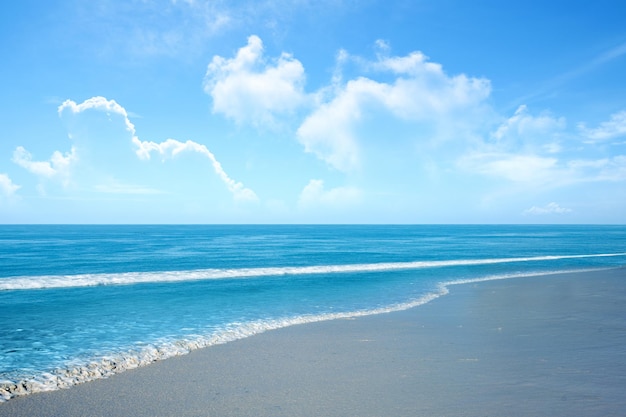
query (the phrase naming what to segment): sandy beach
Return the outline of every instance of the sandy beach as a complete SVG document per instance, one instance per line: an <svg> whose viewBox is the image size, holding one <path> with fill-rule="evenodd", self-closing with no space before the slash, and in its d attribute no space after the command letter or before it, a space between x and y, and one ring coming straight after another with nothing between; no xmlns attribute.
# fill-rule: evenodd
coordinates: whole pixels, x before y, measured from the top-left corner
<svg viewBox="0 0 626 417"><path fill-rule="evenodd" d="M605 271L532 277L450 286L450 294L411 310L349 320L339 320L289 327L223 345L215 346L104 379L76 386L70 389L15 398L0 406L1 416L309 416L626 416L626 268Z"/></svg>

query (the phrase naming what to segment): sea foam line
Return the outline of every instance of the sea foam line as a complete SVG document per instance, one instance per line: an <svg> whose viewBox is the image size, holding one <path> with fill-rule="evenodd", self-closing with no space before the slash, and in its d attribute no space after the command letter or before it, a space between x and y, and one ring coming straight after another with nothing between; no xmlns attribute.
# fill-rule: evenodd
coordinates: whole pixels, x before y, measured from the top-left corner
<svg viewBox="0 0 626 417"><path fill-rule="evenodd" d="M141 272L108 273L64 275L31 276L0 278L0 290L22 290L83 287L110 285L127 285L143 283L155 283L223 279L235 279L274 276L374 272L458 266L468 266L520 262L545 261L571 259L626 256L626 253L607 253L605 254L568 255L553 255L530 257L476 259L380 263L312 266L286 267L273 267L226 269L206 269L179 271Z"/></svg>
<svg viewBox="0 0 626 417"><path fill-rule="evenodd" d="M496 280L606 270L612 268L596 268L592 269L579 269L488 275L475 278L442 282L432 291L416 299L380 308L345 312L305 315L268 320L259 320L241 323L232 323L220 331L211 334L190 339L164 342L158 345L150 345L138 350L133 350L105 356L85 364L69 364L66 368L43 373L35 377L17 382L9 381L0 381L0 403L5 402L15 397L34 393L64 389L78 384L108 377L129 370L148 365L157 361L187 354L194 350L222 344L249 337L269 331L296 325L341 319L349 319L406 310L425 304L449 293L448 286Z"/></svg>

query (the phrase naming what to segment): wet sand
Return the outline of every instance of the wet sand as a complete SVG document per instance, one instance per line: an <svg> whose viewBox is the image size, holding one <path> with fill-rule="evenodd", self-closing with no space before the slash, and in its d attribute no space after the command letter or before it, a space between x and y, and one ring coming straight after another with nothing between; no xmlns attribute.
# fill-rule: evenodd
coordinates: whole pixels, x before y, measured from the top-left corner
<svg viewBox="0 0 626 417"><path fill-rule="evenodd" d="M606 271L521 278L451 286L450 294L411 310L349 320L340 320L295 326L200 350L109 378L76 386L70 389L15 398L0 405L0 416L147 416L538 416L626 416L626 268Z"/></svg>

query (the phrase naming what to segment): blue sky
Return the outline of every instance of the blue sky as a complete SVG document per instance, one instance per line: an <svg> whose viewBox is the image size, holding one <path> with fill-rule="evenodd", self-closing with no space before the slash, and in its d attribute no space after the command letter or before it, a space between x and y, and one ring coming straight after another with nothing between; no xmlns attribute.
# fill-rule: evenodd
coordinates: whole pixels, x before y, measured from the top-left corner
<svg viewBox="0 0 626 417"><path fill-rule="evenodd" d="M0 223L626 223L626 4L622 1L528 1L280 0L276 1L162 0L27 0L0 5L0 34L2 110L0 114Z"/></svg>

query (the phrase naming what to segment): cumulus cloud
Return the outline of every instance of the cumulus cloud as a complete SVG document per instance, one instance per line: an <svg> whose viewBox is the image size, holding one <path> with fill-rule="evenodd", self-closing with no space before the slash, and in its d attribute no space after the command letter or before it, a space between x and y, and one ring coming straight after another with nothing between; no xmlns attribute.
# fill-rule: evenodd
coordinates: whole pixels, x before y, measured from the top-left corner
<svg viewBox="0 0 626 417"><path fill-rule="evenodd" d="M463 111L467 111L481 105L490 93L491 89L489 80L469 77L463 74L454 76L447 75L439 64L428 61L427 57L420 52L415 52L403 57L380 57L374 62L361 62L361 64L385 77L391 74L395 79L391 82L385 82L363 77L347 81L344 85L335 86L334 93L329 100L322 103L306 118L297 131L298 140L302 143L306 151L314 153L333 167L342 171L349 171L359 166L360 139L355 133L356 128L369 111L376 112L381 110L399 120L406 121L438 124L442 126L455 124L457 119L462 118ZM339 76L335 75L334 80L340 80ZM346 61L345 53L340 57Z"/></svg>
<svg viewBox="0 0 626 417"><path fill-rule="evenodd" d="M356 133L361 124L381 113L404 122L435 124L446 129L451 125L456 125L483 104L491 90L489 79L468 77L464 74L450 76L444 72L441 65L430 61L422 52L414 52L406 56L388 56L389 46L383 41L376 42L380 53L374 62L352 57L344 50L339 51L330 85L308 94L304 89L305 73L302 63L289 54L283 53L277 58L265 58L261 38L252 34L245 46L239 49L233 58L214 57L208 67L204 82L204 89L213 98L213 112L222 114L238 123L247 123L259 127L275 127L287 116L299 115L297 110L312 109L299 125L295 135L306 151L314 154L334 168L347 173L360 165L363 139ZM372 75L368 77L358 77L344 81L342 66L349 61L357 62L359 67Z"/></svg>
<svg viewBox="0 0 626 417"><path fill-rule="evenodd" d="M71 181L71 175L72 169L79 160L79 152L75 146L72 146L70 152L63 153L55 150L49 160L40 161L34 160L32 154L23 147L19 146L14 150L12 161L32 173L42 178L53 179L59 179L66 187ZM103 97L97 96L89 99L79 104L72 100L65 100L57 109L59 116L62 117L65 112L76 114L89 110L105 111L108 115L112 113L121 115L124 120L126 130L130 132L134 139L135 135L135 127L130 121L127 113L125 109L113 100L108 100Z"/></svg>
<svg viewBox="0 0 626 417"><path fill-rule="evenodd" d="M138 148L136 152L139 157L143 159L150 159L151 153L154 152L158 154L163 158L174 157L184 152L195 152L201 154L209 159L216 174L222 181L233 195L236 200L243 201L257 201L258 197L251 189L247 188L241 183L230 178L212 152L210 152L206 146L189 140L185 142L181 142L173 139L168 139L164 142L158 143L150 141L140 141L136 138L133 138L133 142Z"/></svg>
<svg viewBox="0 0 626 417"><path fill-rule="evenodd" d="M11 179L7 174L0 174L0 193L6 197L10 197L14 195L21 186L14 184Z"/></svg>
<svg viewBox="0 0 626 417"><path fill-rule="evenodd" d="M571 209L562 207L558 204L554 202L552 202L542 207L534 206L528 209L523 212L524 215L561 215L571 213L572 211Z"/></svg>
<svg viewBox="0 0 626 417"><path fill-rule="evenodd" d="M353 204L359 201L361 197L361 191L354 187L338 187L327 190L325 188L323 180L316 179L312 179L304 188L301 193L299 198L298 205L303 208L308 208L318 206L335 207L339 207Z"/></svg>
<svg viewBox="0 0 626 417"><path fill-rule="evenodd" d="M302 123L297 132L298 139L303 146L306 152L311 152L334 168L343 171L349 171L358 166L360 153L357 139L354 133L354 125L361 117L361 112L356 90L362 89L368 83L364 81L355 85L355 83L349 84L347 90L341 93L331 102L321 106Z"/></svg>
<svg viewBox="0 0 626 417"><path fill-rule="evenodd" d="M390 72L398 76L387 95L381 98L392 111L399 116L414 119L428 118L448 113L454 109L478 104L488 97L491 91L490 81L486 79L470 77L464 74L450 76L444 72L442 65L428 60L427 56L418 51L402 57L379 57L378 61L373 63L371 67L382 72Z"/></svg>
<svg viewBox="0 0 626 417"><path fill-rule="evenodd" d="M149 159L152 152L159 154L163 160L175 157L183 152L196 152L208 158L215 173L226 186L236 200L247 201L256 201L258 198L254 192L228 176L215 156L206 146L189 140L185 142L169 139L160 143L140 140L125 108L114 100L110 100L104 97L96 96L79 103L72 100L67 100L57 108L60 116L67 111L77 114L90 110L100 111L109 114L116 114L122 117L125 128L130 134L132 143L136 146L136 156L141 159ZM24 148L20 147L15 152L13 160L22 166L39 175L51 177L61 172L66 172L71 162L76 159L76 152L74 146L71 153L64 156L60 152L55 152L50 162L33 161L31 156ZM109 193L114 191L120 193L136 192L141 194L156 193L153 189L138 186L122 185L115 183L96 185L95 190Z"/></svg>
<svg viewBox="0 0 626 417"><path fill-rule="evenodd" d="M497 144L501 146L529 148L533 147L544 150L550 153L557 153L561 148L558 143L558 135L566 128L566 123L564 118L556 118L546 114L535 116L531 115L526 105L522 105L516 110L515 114L500 125L491 135Z"/></svg>
<svg viewBox="0 0 626 417"><path fill-rule="evenodd" d="M579 126L581 133L584 137L592 141L600 141L617 138L617 137L626 136L626 110L621 111L611 115L609 120L601 123L597 128L587 128L584 123L580 123Z"/></svg>
<svg viewBox="0 0 626 417"><path fill-rule="evenodd" d="M248 38L247 45L239 49L235 57L230 59L215 55L208 67L204 81L204 91L213 98L213 112L222 114L240 123L250 123L258 127L275 127L281 116L291 114L308 100L304 90L305 75L303 65L288 53L283 53L277 58L267 60L263 53L263 43L259 37L253 35Z"/></svg>
<svg viewBox="0 0 626 417"><path fill-rule="evenodd" d="M114 100L109 100L101 96L97 96L86 100L79 104L69 99L63 102L58 108L58 112L59 116L62 116L63 112L67 110L74 114L78 114L87 110L93 110L102 111L108 114L111 113L117 114L123 117L126 130L132 135L134 140L136 137L136 132L134 124L130 120L126 110Z"/></svg>
<svg viewBox="0 0 626 417"><path fill-rule="evenodd" d="M32 155L23 146L19 146L14 150L12 161L32 173L38 176L48 178L59 178L66 186L70 178L70 171L72 166L78 159L76 148L72 147L70 152L63 154L56 150L48 161L34 161Z"/></svg>

